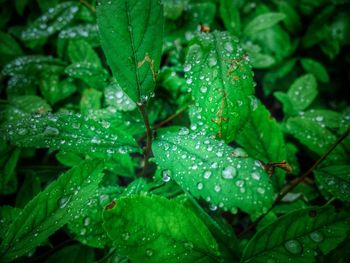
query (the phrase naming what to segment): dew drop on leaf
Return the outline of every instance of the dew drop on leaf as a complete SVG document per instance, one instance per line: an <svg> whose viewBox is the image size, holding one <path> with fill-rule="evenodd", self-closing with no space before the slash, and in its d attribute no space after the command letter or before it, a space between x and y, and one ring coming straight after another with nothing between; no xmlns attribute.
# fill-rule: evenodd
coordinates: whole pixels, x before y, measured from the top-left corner
<svg viewBox="0 0 350 263"><path fill-rule="evenodd" d="M150 249L146 249L145 253L146 251L146 256L151 257L153 255L153 251Z"/></svg>
<svg viewBox="0 0 350 263"><path fill-rule="evenodd" d="M162 173L162 180L165 182L169 182L171 179L171 171L169 170L164 170Z"/></svg>
<svg viewBox="0 0 350 263"><path fill-rule="evenodd" d="M204 189L203 188L203 183L199 182L197 185L197 189L200 190Z"/></svg>
<svg viewBox="0 0 350 263"><path fill-rule="evenodd" d="M47 126L44 131L45 136L46 135L53 136L59 135L59 130L56 128L49 126Z"/></svg>
<svg viewBox="0 0 350 263"><path fill-rule="evenodd" d="M310 233L310 237L313 241L317 243L321 243L324 239L324 237L322 233L318 231L317 231Z"/></svg>
<svg viewBox="0 0 350 263"><path fill-rule="evenodd" d="M236 175L237 171L236 173L236 168L233 167L233 166L229 166L225 168L222 172L222 177L225 179L233 179Z"/></svg>
<svg viewBox="0 0 350 263"><path fill-rule="evenodd" d="M301 243L297 240L289 240L285 242L284 246L286 250L292 254L301 254L303 249Z"/></svg>
<svg viewBox="0 0 350 263"><path fill-rule="evenodd" d="M58 201L58 205L60 208L64 208L69 202L71 197L69 196L63 196L59 198Z"/></svg>
<svg viewBox="0 0 350 263"><path fill-rule="evenodd" d="M203 176L205 179L209 179L212 173L211 171L205 171L203 175Z"/></svg>

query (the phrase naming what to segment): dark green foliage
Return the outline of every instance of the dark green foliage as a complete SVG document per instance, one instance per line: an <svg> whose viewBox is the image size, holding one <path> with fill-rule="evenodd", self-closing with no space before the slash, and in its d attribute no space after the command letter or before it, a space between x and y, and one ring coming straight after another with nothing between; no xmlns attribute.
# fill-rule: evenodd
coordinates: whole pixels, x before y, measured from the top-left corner
<svg viewBox="0 0 350 263"><path fill-rule="evenodd" d="M345 0L256 1L240 0L12 0L0 0L0 262L165 263L242 263L251 262L278 263L349 262L350 204L350 109L348 95L350 59L350 2Z"/></svg>

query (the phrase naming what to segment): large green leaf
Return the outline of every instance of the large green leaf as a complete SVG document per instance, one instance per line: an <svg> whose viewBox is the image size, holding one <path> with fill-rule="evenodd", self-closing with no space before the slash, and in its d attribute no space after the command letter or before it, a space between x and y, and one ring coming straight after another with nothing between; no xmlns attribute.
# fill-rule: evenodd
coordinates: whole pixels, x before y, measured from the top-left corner
<svg viewBox="0 0 350 263"><path fill-rule="evenodd" d="M36 115L25 117L11 121L6 122L2 127L4 134L3 136L14 144L23 147L48 148L55 150L60 150L73 151L85 154L88 153L90 154L99 153L105 156L112 155L117 152L122 153L133 151L138 151L138 146L131 136L123 131L120 127L116 128L111 127L111 123L106 121L99 122L82 116L78 114L68 113L60 113L58 114L50 114Z"/></svg>
<svg viewBox="0 0 350 263"><path fill-rule="evenodd" d="M161 53L163 33L163 8L159 0L121 0L115 1L105 0L101 0L97 8L97 19L101 40L102 47L114 76L121 87L134 102L139 102L152 96L155 85L156 75L159 68Z"/></svg>
<svg viewBox="0 0 350 263"><path fill-rule="evenodd" d="M256 263L263 262L288 262L303 263L314 262L314 257L317 249L321 250L323 254L326 254L337 246L347 236L346 232L350 230L349 214L344 212L336 212L333 207L312 207L292 212L281 217L271 224L262 229L250 240L245 249L241 262L252 262Z"/></svg>
<svg viewBox="0 0 350 263"><path fill-rule="evenodd" d="M188 86L195 101L195 107L192 112L191 117L192 124L206 128L215 133L221 138L228 142L232 141L235 137L237 130L243 126L249 115L249 107L250 101L249 96L253 94L253 87L252 72L248 58L239 45L238 40L230 36L225 32L216 32L210 34L206 33L199 34L194 44L190 46L184 67Z"/></svg>
<svg viewBox="0 0 350 263"><path fill-rule="evenodd" d="M81 209L86 203L90 195L97 187L102 178L103 163L99 160L89 160L61 175L58 180L48 186L44 191L39 194L26 205L21 213L15 219L9 227L0 248L0 254L3 261L10 261L27 253L37 246L41 244L52 234L65 224L81 213Z"/></svg>
<svg viewBox="0 0 350 263"><path fill-rule="evenodd" d="M157 162L163 170L163 178L165 173L171 178L197 198L202 197L211 204L211 208L215 209L218 207L236 212L238 208L249 213L254 217L265 211L271 206L273 197L273 190L268 176L259 164L261 163L249 157L240 150L232 148L220 141L215 140L212 136L208 136L200 133L190 135L188 129L184 128L177 133L166 133L155 141L153 145L153 151Z"/></svg>
<svg viewBox="0 0 350 263"><path fill-rule="evenodd" d="M103 214L104 222L103 226L112 240L115 247L123 254L128 256L134 263L177 262L196 262L200 263L209 262L217 262L217 258L219 254L218 247L215 240L205 225L191 210L176 202L159 196L148 197L146 196L133 196L121 198L117 201L115 207L111 209L105 210Z"/></svg>
<svg viewBox="0 0 350 263"><path fill-rule="evenodd" d="M315 170L315 175L320 187L333 195L341 200L345 201L350 202L350 165L342 165L338 166L331 166Z"/></svg>
<svg viewBox="0 0 350 263"><path fill-rule="evenodd" d="M271 115L264 105L255 98L251 96L251 112L248 120L244 127L237 135L236 141L246 150L250 157L268 163L287 161L287 156L286 147L281 127ZM274 178L277 184L281 186L284 182L284 172L277 170Z"/></svg>

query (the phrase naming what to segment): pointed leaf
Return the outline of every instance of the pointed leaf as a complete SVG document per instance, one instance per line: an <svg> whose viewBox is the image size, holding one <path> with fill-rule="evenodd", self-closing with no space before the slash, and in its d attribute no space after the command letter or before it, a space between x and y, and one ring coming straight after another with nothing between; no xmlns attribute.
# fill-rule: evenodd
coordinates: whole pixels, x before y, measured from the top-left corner
<svg viewBox="0 0 350 263"><path fill-rule="evenodd" d="M58 180L51 184L27 204L19 215L12 223L9 227L0 248L0 254L3 261L10 261L31 251L32 249L41 244L52 234L78 214L87 201L91 192L95 190L102 178L103 163L99 160L88 160L73 168L63 175L60 176Z"/></svg>
<svg viewBox="0 0 350 263"><path fill-rule="evenodd" d="M180 262L196 262L200 263L209 262L216 262L216 259L219 254L217 245L215 240L203 222L189 209L172 200L168 200L163 197L157 196L150 197L144 196L121 197L117 202L114 208L105 210L103 214L104 222L103 226L112 240L115 247L123 254L128 256L134 263L143 262L167 262L171 263Z"/></svg>
<svg viewBox="0 0 350 263"><path fill-rule="evenodd" d="M60 150L73 151L85 154L90 154L98 153L105 157L113 154L117 152L124 153L132 151L138 151L138 146L132 137L120 129L110 128L111 124L105 121L99 122L91 119L85 118L80 115L69 113L62 113L58 114L53 114L35 115L12 121L5 123L2 128L4 132L4 136L14 144L23 147L48 148L55 150Z"/></svg>
<svg viewBox="0 0 350 263"><path fill-rule="evenodd" d="M305 71L314 75L318 81L322 82L327 83L330 81L329 76L327 71L323 65L317 61L309 58L305 58L301 59L301 64Z"/></svg>
<svg viewBox="0 0 350 263"><path fill-rule="evenodd" d="M318 248L325 254L336 247L342 240L346 238L346 232L350 230L349 214L344 212L336 212L333 207L312 207L289 213L277 219L276 221L260 230L249 242L245 248L241 262L252 262L256 263L263 262L273 262L277 261L284 262L314 262L314 257Z"/></svg>
<svg viewBox="0 0 350 263"><path fill-rule="evenodd" d="M187 83L195 101L195 108L191 117L191 123L197 126L203 125L213 132L218 134L218 137L224 139L227 143L233 140L239 128L243 126L248 117L250 100L249 96L253 94L253 88L252 71L246 55L238 44L238 40L233 38L224 32L214 32L210 34L205 33L198 35L197 40L190 48L186 60L184 67Z"/></svg>
<svg viewBox="0 0 350 263"><path fill-rule="evenodd" d="M258 32L270 27L271 27L281 21L281 20L285 19L285 14L281 13L277 13L270 12L272 13L268 13L260 15L256 17L245 26L244 30L244 34L247 35L253 35Z"/></svg>
<svg viewBox="0 0 350 263"><path fill-rule="evenodd" d="M236 36L240 34L240 30L241 24L239 12L238 8L236 7L234 2L230 0L220 0L220 14L223 21L226 29L233 35L237 35Z"/></svg>
<svg viewBox="0 0 350 263"><path fill-rule="evenodd" d="M77 40L73 40L69 41L68 50L68 54L69 58L72 63L83 62L88 62L97 66L101 66L101 63L99 58L97 54L93 49L91 45L87 42L84 40L81 39Z"/></svg>
<svg viewBox="0 0 350 263"><path fill-rule="evenodd" d="M334 196L344 201L350 202L350 165L343 165L341 166L331 166L316 170L315 173L316 178L319 185L321 187Z"/></svg>
<svg viewBox="0 0 350 263"><path fill-rule="evenodd" d="M163 32L163 8L159 0L121 0L117 1L101 0L97 8L97 19L101 40L102 47L114 76L121 87L134 102L139 102L144 99L148 99L152 94L155 86L156 74L159 68L162 44Z"/></svg>
<svg viewBox="0 0 350 263"><path fill-rule="evenodd" d="M211 203L211 207L215 209L218 207L235 212L238 208L254 216L259 215L271 206L273 197L273 190L267 174L260 165L260 163L249 157L239 149L235 149L225 145L223 141L218 141L209 136L201 134L189 134L188 130L184 128L177 133L167 133L156 140L153 144L153 151L157 162L163 170L163 178L165 172L171 178L197 198L201 197Z"/></svg>

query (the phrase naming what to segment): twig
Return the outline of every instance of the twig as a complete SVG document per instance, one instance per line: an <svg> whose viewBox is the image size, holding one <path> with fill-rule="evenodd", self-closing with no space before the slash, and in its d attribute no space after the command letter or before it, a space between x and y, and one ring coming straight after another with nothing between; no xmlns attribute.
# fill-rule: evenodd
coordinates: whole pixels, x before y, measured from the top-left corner
<svg viewBox="0 0 350 263"><path fill-rule="evenodd" d="M308 177L313 171L336 147L338 145L348 136L350 132L350 128L348 128L345 133L340 136L335 143L332 144L328 149L310 168L300 177L294 180L288 185L279 193L271 207L254 222L244 231L239 235L239 238L243 236L252 229L260 222L265 218L268 213L272 211L275 206L291 191Z"/></svg>
<svg viewBox="0 0 350 263"><path fill-rule="evenodd" d="M148 115L145 107L145 103L139 103L138 106L140 112L143 118L146 129L147 142L146 146L143 151L144 155L144 159L143 176L144 176L149 164L149 157L151 156L152 152L152 132L149 121Z"/></svg>
<svg viewBox="0 0 350 263"><path fill-rule="evenodd" d="M80 0L80 4L81 3L84 5L93 12L95 13L96 11L96 9L90 4L84 0Z"/></svg>

